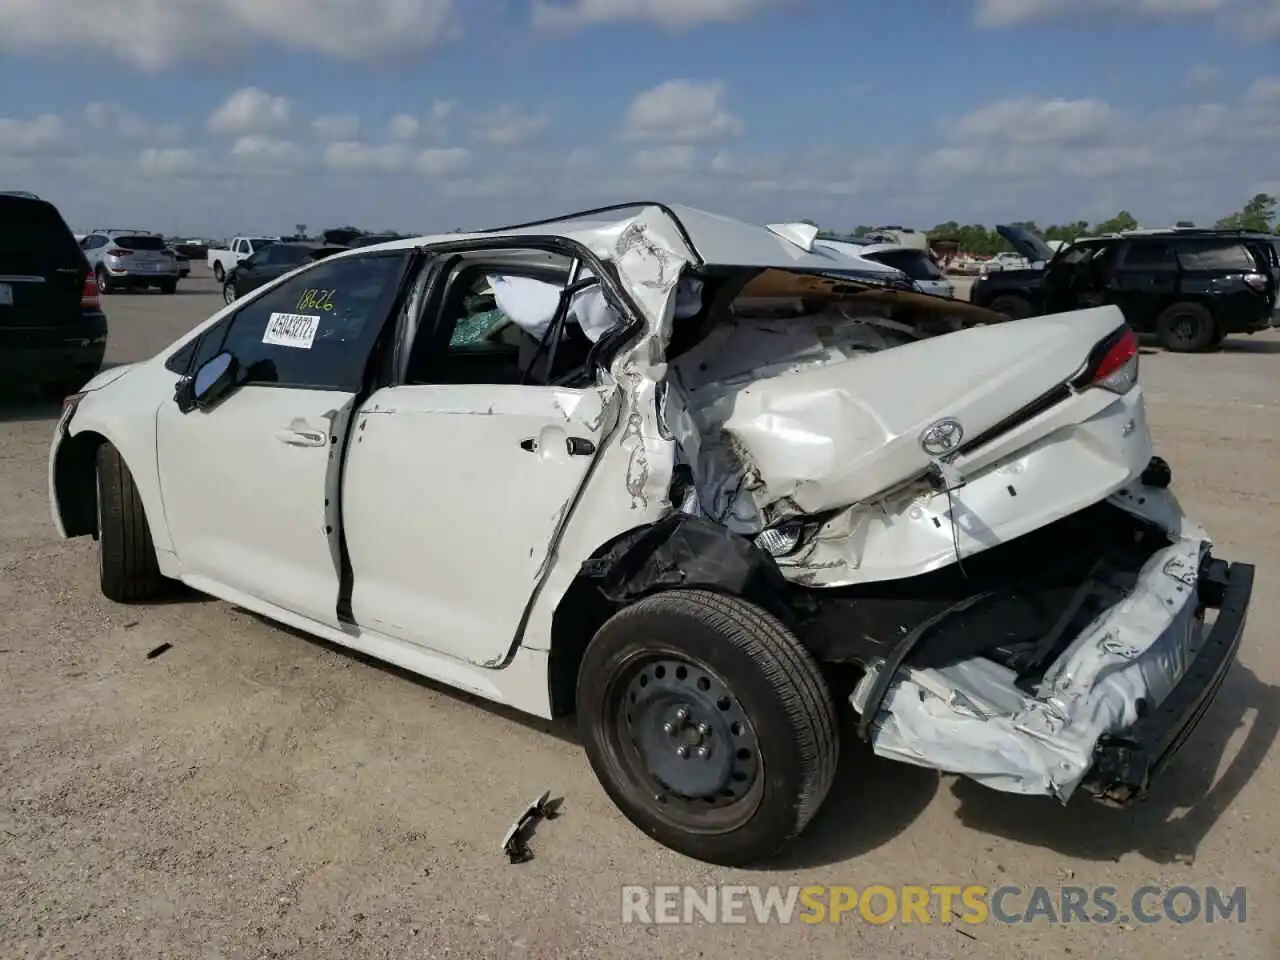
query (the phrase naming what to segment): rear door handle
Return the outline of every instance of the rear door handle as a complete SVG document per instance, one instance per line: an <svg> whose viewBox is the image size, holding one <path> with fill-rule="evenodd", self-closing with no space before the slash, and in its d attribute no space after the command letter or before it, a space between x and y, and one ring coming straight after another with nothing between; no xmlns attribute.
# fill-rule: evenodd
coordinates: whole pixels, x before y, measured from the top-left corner
<svg viewBox="0 0 1280 960"><path fill-rule="evenodd" d="M287 444L295 446L312 447L324 446L327 441L327 436L324 432L315 430L286 428L278 431L276 435L278 439Z"/></svg>
<svg viewBox="0 0 1280 960"><path fill-rule="evenodd" d="M596 445L589 439L578 437L567 437L566 442L567 453L571 456L592 456L596 451ZM536 453L540 450L538 438L532 437L521 441L519 445L525 452Z"/></svg>

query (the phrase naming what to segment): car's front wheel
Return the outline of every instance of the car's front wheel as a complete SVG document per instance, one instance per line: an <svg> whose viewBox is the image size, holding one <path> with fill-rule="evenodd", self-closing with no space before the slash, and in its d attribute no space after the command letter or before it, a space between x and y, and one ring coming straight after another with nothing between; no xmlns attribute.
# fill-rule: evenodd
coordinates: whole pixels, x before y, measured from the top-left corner
<svg viewBox="0 0 1280 960"><path fill-rule="evenodd" d="M105 442L97 453L97 504L100 583L103 594L110 600L123 603L141 602L157 597L167 582L159 570L155 550L142 501L131 473L116 448Z"/></svg>
<svg viewBox="0 0 1280 960"><path fill-rule="evenodd" d="M723 865L746 865L768 857L803 830L824 800L835 774L839 749L837 715L827 686L816 660L778 619L743 599L700 590L676 590L646 598L614 615L595 635L584 656L576 686L579 724L590 762L609 796L634 824L669 848L700 860Z"/></svg>
<svg viewBox="0 0 1280 960"><path fill-rule="evenodd" d="M229 305L234 302L237 298L234 284L230 282L223 283L223 295L224 303Z"/></svg>

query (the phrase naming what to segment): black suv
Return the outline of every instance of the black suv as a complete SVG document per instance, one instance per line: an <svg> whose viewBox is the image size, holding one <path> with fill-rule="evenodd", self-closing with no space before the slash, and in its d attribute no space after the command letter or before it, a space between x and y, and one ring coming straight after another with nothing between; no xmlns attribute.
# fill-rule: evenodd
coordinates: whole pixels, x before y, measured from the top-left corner
<svg viewBox="0 0 1280 960"><path fill-rule="evenodd" d="M51 395L60 397L76 390L101 369L107 341L107 319L100 307L97 285L71 230L53 204L27 193L0 193L0 384L6 386L18 384L38 386Z"/></svg>
<svg viewBox="0 0 1280 960"><path fill-rule="evenodd" d="M1003 225L996 228L1033 266L1029 269L997 271L974 282L971 301L1015 318L1113 304L1121 308L1128 323L1139 332L1154 333L1164 348L1182 353L1217 348L1228 334L1258 332L1276 324L1277 289L1280 284L1280 253L1271 235L1189 228L1081 238L1054 252L1043 239L1021 227Z"/></svg>
<svg viewBox="0 0 1280 960"><path fill-rule="evenodd" d="M234 266L226 275L223 285L223 301L229 304L262 286L307 263L325 258L349 248L341 245L326 244L309 241L299 242L280 241L257 249L254 253Z"/></svg>

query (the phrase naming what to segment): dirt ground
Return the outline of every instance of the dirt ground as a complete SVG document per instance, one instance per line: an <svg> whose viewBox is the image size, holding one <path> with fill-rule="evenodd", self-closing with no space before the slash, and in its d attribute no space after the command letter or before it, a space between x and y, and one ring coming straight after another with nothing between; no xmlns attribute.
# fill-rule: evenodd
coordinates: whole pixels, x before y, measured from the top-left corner
<svg viewBox="0 0 1280 960"><path fill-rule="evenodd" d="M1158 450L1173 464L1175 493L1217 539L1221 555L1258 564L1258 581L1247 636L1223 694L1146 802L1127 811L1013 798L846 748L838 782L816 822L777 865L758 871L725 871L685 860L653 844L619 816L597 784L569 727L536 724L260 621L221 602L199 599L142 609L109 604L98 595L91 540L56 541L47 503L46 455L56 410L33 401L8 400L0 413L0 735L0 957L173 958L554 957L642 958L795 957L1272 957L1280 956L1279 892L1280 778L1272 747L1280 721L1280 492L1280 333L1229 340L1223 353L1201 356L1145 355L1142 370ZM1143 884L1248 887L1245 923L934 927L904 924L648 926L619 922L622 884L852 884L1112 885L1123 899ZM144 358L216 309L213 282L193 277L175 297L123 294L108 299L113 363ZM562 816L537 830L532 863L508 866L498 850L502 835L521 806L546 788L565 798Z"/></svg>

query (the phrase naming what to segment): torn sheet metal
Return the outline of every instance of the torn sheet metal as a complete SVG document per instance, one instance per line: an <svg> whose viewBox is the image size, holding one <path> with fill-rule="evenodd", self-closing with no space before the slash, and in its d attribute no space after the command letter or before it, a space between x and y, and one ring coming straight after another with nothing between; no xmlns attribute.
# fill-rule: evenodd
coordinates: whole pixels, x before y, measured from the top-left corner
<svg viewBox="0 0 1280 960"><path fill-rule="evenodd" d="M1020 690L1013 670L984 657L975 657L935 669L900 668L871 725L870 742L878 755L969 777L991 788L1012 793L1053 796L1065 802L1079 786L1093 765L1095 744L1102 735L1131 726L1149 704L1162 702L1186 671L1201 643L1203 622L1197 616L1197 570L1209 544L1202 531L1188 523L1187 534L1156 553L1145 563L1129 596L1094 620L1051 666L1033 694ZM1178 505L1166 491L1143 489L1143 518L1180 516ZM861 713L879 672L874 666L861 680L851 699ZM1128 510L1124 497L1110 501Z"/></svg>

